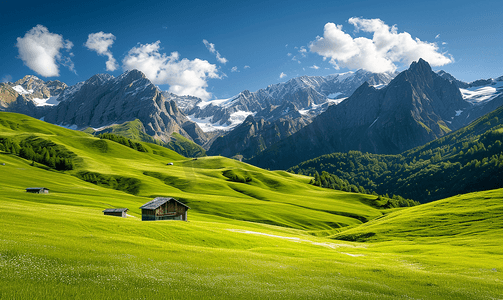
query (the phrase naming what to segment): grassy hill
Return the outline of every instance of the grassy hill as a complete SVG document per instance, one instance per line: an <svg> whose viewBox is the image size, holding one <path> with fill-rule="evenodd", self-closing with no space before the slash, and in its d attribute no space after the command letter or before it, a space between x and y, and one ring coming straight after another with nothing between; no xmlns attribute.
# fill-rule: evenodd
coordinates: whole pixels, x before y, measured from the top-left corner
<svg viewBox="0 0 503 300"><path fill-rule="evenodd" d="M96 135L103 133L111 133L123 136L130 139L140 141L157 144L172 150L187 157L198 157L205 156L206 152L203 148L192 141L175 132L171 136L171 140L167 143L155 139L151 136L145 133L145 129L144 126L140 120L136 119L136 120L114 125L97 131L91 128L87 128L85 132Z"/></svg>
<svg viewBox="0 0 503 300"><path fill-rule="evenodd" d="M143 143L148 152L141 152L109 140L101 140L88 134L64 129L22 115L0 113L0 137L19 143L30 137L50 141L73 154L74 166L73 170L59 171L4 151L0 155L0 299L146 299L170 298L195 299L397 299L401 298L452 299L466 298L483 299L500 297L503 266L499 244L503 222L501 211L502 189L445 200L443 208L447 215L451 205L457 219L449 221L449 215L439 218L426 208L420 212L426 223L413 223L416 230L429 223L431 228L419 237L403 233L415 211L425 206L404 209L380 210L366 205L374 196L324 189L308 184L311 178L280 171L270 172L233 160L221 157L207 157L191 160L160 146ZM171 221L141 222L139 207L156 196L172 196L189 205L188 222ZM126 193L102 182L96 184L80 179L81 172L135 179L139 188ZM102 209L125 206L130 209L128 218L103 216ZM43 186L51 189L48 195L26 194L25 187ZM369 233L376 233L363 242L348 241L350 236ZM474 230L455 230L466 219ZM450 231L456 235L444 239L442 233ZM435 236L435 224L444 228Z"/></svg>

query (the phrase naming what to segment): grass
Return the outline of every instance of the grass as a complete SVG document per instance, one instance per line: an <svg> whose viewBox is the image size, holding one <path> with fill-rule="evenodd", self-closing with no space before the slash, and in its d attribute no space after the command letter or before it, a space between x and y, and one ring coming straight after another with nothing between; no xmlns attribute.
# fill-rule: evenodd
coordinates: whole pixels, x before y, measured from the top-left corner
<svg viewBox="0 0 503 300"><path fill-rule="evenodd" d="M30 166L30 162L10 154L0 154L0 299L7 299L176 299L441 299L499 299L503 293L503 271L501 243L503 219L502 205L503 189L463 195L407 209L379 210L365 204L371 196L323 189L308 184L310 178L280 171L272 172L222 157L207 157L191 160L156 145L149 145L150 153L141 153L110 141L101 141L87 134L56 127L21 115L0 113L0 135L19 139L34 134L64 146L78 156L76 170L60 172ZM171 196L187 202L190 208L187 222L170 221L142 222L139 207L156 196ZM139 192L135 195L85 182L73 175L84 171L135 178L141 181ZM130 218L103 216L102 209L128 206ZM28 194L23 190L32 186L50 187L49 195ZM223 174L236 174L252 178L248 183L235 182Z"/></svg>

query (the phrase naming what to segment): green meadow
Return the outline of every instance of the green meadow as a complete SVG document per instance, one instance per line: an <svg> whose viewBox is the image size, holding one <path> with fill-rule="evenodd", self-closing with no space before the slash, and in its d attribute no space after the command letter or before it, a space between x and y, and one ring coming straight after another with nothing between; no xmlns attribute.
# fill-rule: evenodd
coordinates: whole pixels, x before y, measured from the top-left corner
<svg viewBox="0 0 503 300"><path fill-rule="evenodd" d="M5 151L0 151L0 299L503 299L503 189L461 195L405 209L378 209L368 205L375 196L325 189L308 184L312 178L280 171L268 171L224 157L201 157L196 160L186 158L158 145L143 143L147 151L141 152L109 140L99 139L89 134L62 128L18 114L0 113L0 137L19 143L27 139L42 143L49 141L73 157L73 170L60 171ZM173 197L189 205L188 221L141 221L140 206L158 196ZM103 216L103 209L129 207L128 218ZM26 187L45 187L50 189L50 194L27 194Z"/></svg>

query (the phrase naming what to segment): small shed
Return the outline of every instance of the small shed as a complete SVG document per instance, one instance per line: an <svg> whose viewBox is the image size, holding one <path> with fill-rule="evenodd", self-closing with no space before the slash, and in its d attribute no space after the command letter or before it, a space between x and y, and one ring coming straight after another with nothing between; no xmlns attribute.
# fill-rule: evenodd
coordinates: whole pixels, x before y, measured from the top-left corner
<svg viewBox="0 0 503 300"><path fill-rule="evenodd" d="M127 216L127 214L128 208L113 208L111 209L106 209L103 211L104 215L116 216L126 218Z"/></svg>
<svg viewBox="0 0 503 300"><path fill-rule="evenodd" d="M187 210L190 209L187 205L173 198L158 197L140 207L142 211L142 221L172 220L178 220L187 221Z"/></svg>
<svg viewBox="0 0 503 300"><path fill-rule="evenodd" d="M49 189L44 187L29 187L31 188L26 188L26 192L32 193L43 194L47 194L49 193Z"/></svg>

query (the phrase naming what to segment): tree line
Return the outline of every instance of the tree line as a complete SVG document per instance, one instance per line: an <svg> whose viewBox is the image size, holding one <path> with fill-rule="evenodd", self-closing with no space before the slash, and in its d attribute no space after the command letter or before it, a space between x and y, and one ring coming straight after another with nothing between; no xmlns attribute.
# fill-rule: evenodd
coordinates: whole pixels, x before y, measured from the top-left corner
<svg viewBox="0 0 503 300"><path fill-rule="evenodd" d="M362 186L349 182L348 180L339 178L337 175L331 174L325 171L321 171L321 175L315 170L314 177L309 183L317 186L327 188L349 192L358 193L368 194L372 195L377 196L370 204L373 206L381 208L409 207L421 204L420 202L410 199L406 199L398 195L392 195L391 197L387 194L383 195L379 195L374 191L369 190L371 189L366 189Z"/></svg>
<svg viewBox="0 0 503 300"><path fill-rule="evenodd" d="M74 169L74 165L73 158L75 155L62 146L58 145L51 141L33 136L29 137L24 139L19 142L8 137L4 137L0 138L0 151L2 151L13 154L32 161L32 166L36 162L53 169L62 171Z"/></svg>
<svg viewBox="0 0 503 300"><path fill-rule="evenodd" d="M97 137L101 139L105 139L113 141L119 143L137 151L142 152L148 152L147 148L143 146L143 144L139 142L136 142L123 136L118 135L110 133L102 133L97 135Z"/></svg>
<svg viewBox="0 0 503 300"><path fill-rule="evenodd" d="M488 189L503 188L503 125L498 125L480 135L453 136L437 140L433 143L413 149L398 155L382 155L350 151L346 153L333 153L309 160L289 169L290 172L306 175L315 176L321 172L327 172L324 176L326 183L321 180L322 176L318 175L319 180L314 179L315 184L328 187L355 192L365 192L374 191L381 195L388 194L397 194L423 203L459 194Z"/></svg>

